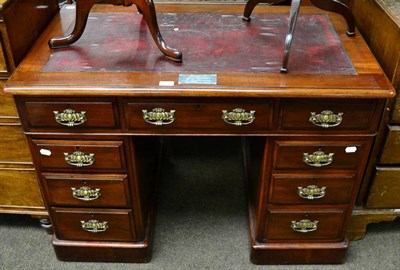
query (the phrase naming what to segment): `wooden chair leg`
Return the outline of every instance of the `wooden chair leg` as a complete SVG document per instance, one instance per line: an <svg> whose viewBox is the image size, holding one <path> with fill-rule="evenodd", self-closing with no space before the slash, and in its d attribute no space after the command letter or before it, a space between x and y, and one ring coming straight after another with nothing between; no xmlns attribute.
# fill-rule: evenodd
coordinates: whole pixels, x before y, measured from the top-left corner
<svg viewBox="0 0 400 270"><path fill-rule="evenodd" d="M182 53L174 49L167 46L160 32L157 21L155 9L154 4L152 0L133 0L138 9L143 15L143 17L146 22L153 39L155 43L162 53L168 58L174 61L178 62L182 62Z"/></svg>
<svg viewBox="0 0 400 270"><path fill-rule="evenodd" d="M251 19L251 17L250 17L253 10L259 3L266 3L275 4L280 3L285 1L287 0L250 0L246 3L242 19L245 21L250 21Z"/></svg>
<svg viewBox="0 0 400 270"><path fill-rule="evenodd" d="M324 10L329 11L340 14L341 15L345 18L347 25L347 30L346 35L351 36L355 35L355 20L350 8L345 4L336 0L310 0L311 3L317 7Z"/></svg>
<svg viewBox="0 0 400 270"><path fill-rule="evenodd" d="M154 4L152 0L107 0L106 3L117 5L129 6L135 4L138 10L143 16L143 17L146 22L153 39L157 46L166 57L174 61L181 62L182 60L182 53L172 48L168 47L163 39L158 26ZM52 38L49 42L50 48L57 48L69 46L78 40L84 32L90 11L94 4L100 1L98 0L76 0L76 19L73 31L68 36L57 38Z"/></svg>
<svg viewBox="0 0 400 270"><path fill-rule="evenodd" d="M287 70L289 58L291 45L292 43L294 32L300 7L301 0L292 0L290 13L288 31L286 35L285 41L284 54L281 70L280 69L281 73L287 73L288 69Z"/></svg>
<svg viewBox="0 0 400 270"><path fill-rule="evenodd" d="M75 25L73 31L69 35L60 38L56 37L49 40L49 44L50 48L59 48L68 46L74 43L80 38L84 31L90 11L94 4L98 3L98 0L77 0L76 3L76 16Z"/></svg>

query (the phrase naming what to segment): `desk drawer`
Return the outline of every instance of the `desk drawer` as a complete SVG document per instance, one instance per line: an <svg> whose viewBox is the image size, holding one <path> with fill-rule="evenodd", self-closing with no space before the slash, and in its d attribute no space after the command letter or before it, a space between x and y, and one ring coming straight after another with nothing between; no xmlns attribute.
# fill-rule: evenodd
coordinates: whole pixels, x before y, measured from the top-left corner
<svg viewBox="0 0 400 270"><path fill-rule="evenodd" d="M62 240L77 240L82 241L86 240L101 241L135 241L135 236L133 215L131 210L101 209L79 209L57 208L52 208L53 214L52 220L57 237Z"/></svg>
<svg viewBox="0 0 400 270"><path fill-rule="evenodd" d="M220 133L258 133L268 131L270 128L272 120L272 101L268 100L261 101L257 100L253 100L248 102L235 100L231 102L225 100L221 103L216 102L194 101L177 102L166 100L160 100L153 102L150 100L125 100L124 107L127 128L136 132L150 132L160 134L183 133L197 133L201 130Z"/></svg>
<svg viewBox="0 0 400 270"><path fill-rule="evenodd" d="M75 132L80 130L95 129L111 129L119 127L118 118L118 111L115 99L99 99L77 98L40 98L42 99L29 98L22 100L16 99L19 109L24 111L19 114L25 116L24 123L26 129L66 129Z"/></svg>
<svg viewBox="0 0 400 270"><path fill-rule="evenodd" d="M400 126L388 126L389 129L385 144L383 148L383 151L381 156L380 163L385 164L395 164L400 165Z"/></svg>
<svg viewBox="0 0 400 270"><path fill-rule="evenodd" d="M400 166L395 167L376 167L375 173L370 189L366 206L368 208L389 208L400 209Z"/></svg>
<svg viewBox="0 0 400 270"><path fill-rule="evenodd" d="M126 168L125 162L123 142L121 141L80 141L58 140L32 140L34 158L42 168L42 170L55 169L65 169L79 172L95 170L122 171Z"/></svg>
<svg viewBox="0 0 400 270"><path fill-rule="evenodd" d="M349 99L282 99L280 107L280 115L279 130L289 130L294 131L298 130L334 133L352 132L361 133L372 133L376 132L381 114L381 110L383 106L383 102L371 99L359 99L355 100Z"/></svg>
<svg viewBox="0 0 400 270"><path fill-rule="evenodd" d="M46 211L40 191L35 171L32 165L8 164L0 164L0 205L4 211L11 210L10 212L25 214L35 215L34 212L37 212L39 216L46 212Z"/></svg>
<svg viewBox="0 0 400 270"><path fill-rule="evenodd" d="M336 210L329 210L319 211L313 210L307 211L287 210L283 211L275 210L269 210L267 217L267 221L265 237L266 241L282 240L295 241L303 240L308 241L316 240L320 241L324 240L331 241L340 241L343 228L343 224L345 219L345 210L340 209Z"/></svg>
<svg viewBox="0 0 400 270"><path fill-rule="evenodd" d="M129 206L131 201L130 199L128 181L127 175L97 174L56 174L44 173L42 176L46 191L48 200L52 206L67 206L90 207L125 207Z"/></svg>
<svg viewBox="0 0 400 270"><path fill-rule="evenodd" d="M330 175L310 175L288 174L274 174L272 177L269 201L272 204L345 204L349 203L352 193L355 176L354 174Z"/></svg>
<svg viewBox="0 0 400 270"><path fill-rule="evenodd" d="M391 122L396 124L400 124L400 99L398 95L395 101L392 109ZM400 91L400 87L398 87L397 90L398 93Z"/></svg>
<svg viewBox="0 0 400 270"><path fill-rule="evenodd" d="M337 169L346 169L357 170L360 164L365 163L367 159L371 142L370 140L360 141L339 141L344 139L339 137L337 140L327 141L306 141L278 140L274 142L274 169L308 169L312 170Z"/></svg>
<svg viewBox="0 0 400 270"><path fill-rule="evenodd" d="M7 122L7 119L0 119L0 133L1 137L0 142L0 161L9 163L10 162L31 162L31 156L27 142L20 125L14 121Z"/></svg>

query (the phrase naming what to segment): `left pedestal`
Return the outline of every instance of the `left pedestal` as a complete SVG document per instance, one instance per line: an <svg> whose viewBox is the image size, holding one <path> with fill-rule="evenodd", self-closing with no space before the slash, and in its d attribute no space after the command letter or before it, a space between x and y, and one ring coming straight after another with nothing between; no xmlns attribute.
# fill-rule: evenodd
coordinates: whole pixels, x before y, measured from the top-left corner
<svg viewBox="0 0 400 270"><path fill-rule="evenodd" d="M161 145L159 138L155 137L126 136L105 134L105 129L110 128L118 130L120 126L118 113L115 99L103 99L99 102L91 99L59 98L38 99L17 97L16 102L20 113L27 116L24 129L29 131L28 140L38 175L39 182L54 229L55 234L52 242L59 260L146 262L150 260L155 188ZM88 135L88 131L103 130L104 134L100 132ZM44 117L30 117L33 112ZM41 132L33 132L39 125Z"/></svg>

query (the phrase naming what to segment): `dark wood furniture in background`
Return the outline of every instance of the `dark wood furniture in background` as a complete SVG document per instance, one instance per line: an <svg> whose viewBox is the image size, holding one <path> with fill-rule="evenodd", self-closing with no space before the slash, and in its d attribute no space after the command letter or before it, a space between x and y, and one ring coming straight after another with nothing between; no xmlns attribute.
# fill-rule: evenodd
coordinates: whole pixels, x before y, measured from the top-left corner
<svg viewBox="0 0 400 270"><path fill-rule="evenodd" d="M10 96L3 93L3 88L6 80L20 62L36 40L39 35L58 11L58 4L57 0L0 0L0 40L1 44L0 49L0 132L1 136L0 143L0 213L4 213L27 214L37 216L48 216L44 206L37 182L34 167L31 158L26 140L22 133L21 124L13 100Z"/></svg>
<svg viewBox="0 0 400 270"><path fill-rule="evenodd" d="M359 206L353 213L352 219L348 229L348 234L351 239L360 239L365 235L367 224L385 221L391 221L400 216L400 103L400 98L397 97L392 108L387 114L390 123L382 129L378 138L375 151L379 154L377 158L370 160L370 167L366 174L365 179L357 203ZM400 2L393 0L352 0L352 9L357 21L357 25L380 64L393 85L398 90L400 90Z"/></svg>
<svg viewBox="0 0 400 270"><path fill-rule="evenodd" d="M317 74L241 73L216 72L218 85L177 84L179 75L189 73L185 71L156 72L151 70L118 72L107 71L93 72L71 71L47 72L43 69L53 52L46 44L50 38L63 32L63 27L73 24L73 16L67 16L67 9L52 22L7 83L6 92L14 96L37 171L41 190L55 230L52 242L59 259L77 261L110 261L141 262L150 260L157 153L160 149L159 137L184 135L199 136L242 136L249 190L249 211L251 246L251 260L258 264L313 263L342 263L348 246L346 230L378 128L385 124L382 120L383 111L387 109L388 99L396 95L393 88L360 35L350 38L346 34L346 26L339 14L327 14L358 74ZM160 5L157 12L173 13L180 12L219 14L242 14L243 5ZM264 7L258 7L257 12L288 13L288 7ZM314 7L304 7L303 14L314 14L322 12ZM101 5L94 12L116 11L115 7ZM159 86L159 82L173 81L175 86Z"/></svg>

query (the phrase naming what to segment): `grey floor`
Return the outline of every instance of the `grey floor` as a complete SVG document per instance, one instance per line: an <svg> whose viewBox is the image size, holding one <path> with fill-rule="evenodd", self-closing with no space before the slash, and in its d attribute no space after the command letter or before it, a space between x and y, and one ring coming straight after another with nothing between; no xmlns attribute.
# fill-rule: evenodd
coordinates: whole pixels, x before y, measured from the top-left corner
<svg viewBox="0 0 400 270"><path fill-rule="evenodd" d="M246 198L239 143L239 138L180 138L167 138L166 149L167 154L163 164L162 175L157 203L157 210L153 252L151 263L143 264L62 262L56 259L50 243L50 238L38 225L37 220L21 215L0 215L0 269L80 269L155 269L281 269L380 269L391 270L400 269L400 219L394 222L369 225L366 237L361 240L352 242L344 265L323 265L257 266L250 263Z"/></svg>

